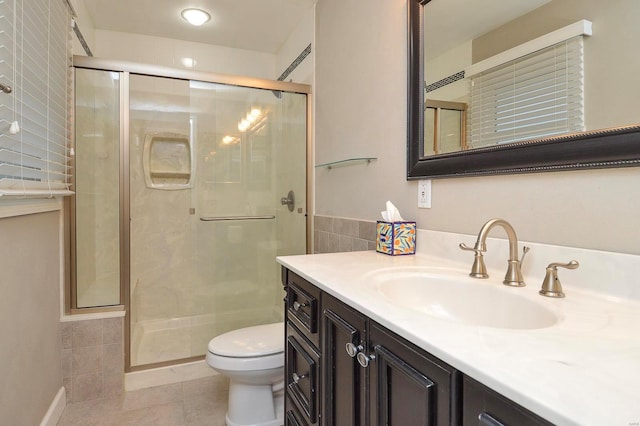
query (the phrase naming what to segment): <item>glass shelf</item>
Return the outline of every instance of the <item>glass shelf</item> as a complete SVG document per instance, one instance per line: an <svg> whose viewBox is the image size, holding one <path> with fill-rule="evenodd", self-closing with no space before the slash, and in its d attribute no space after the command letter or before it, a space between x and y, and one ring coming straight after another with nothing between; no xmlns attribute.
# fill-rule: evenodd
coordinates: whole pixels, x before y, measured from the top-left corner
<svg viewBox="0 0 640 426"><path fill-rule="evenodd" d="M314 166L317 168L325 167L330 170L335 167L339 167L351 165L356 163L360 163L365 162L368 164L378 159L375 157L361 157L359 158L353 158L342 160L321 164Z"/></svg>

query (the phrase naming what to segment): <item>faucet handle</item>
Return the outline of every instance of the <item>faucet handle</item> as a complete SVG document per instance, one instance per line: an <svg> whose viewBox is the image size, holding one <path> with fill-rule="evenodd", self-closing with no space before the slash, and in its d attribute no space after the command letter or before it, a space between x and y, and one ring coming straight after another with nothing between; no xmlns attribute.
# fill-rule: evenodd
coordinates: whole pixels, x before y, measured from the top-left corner
<svg viewBox="0 0 640 426"><path fill-rule="evenodd" d="M476 255L483 255L481 254L485 251L474 247L473 248L468 246L464 243L460 243L459 246L459 248L465 251L471 251L475 252Z"/></svg>
<svg viewBox="0 0 640 426"><path fill-rule="evenodd" d="M469 275L476 278L481 278L485 279L489 277L486 268L483 258L483 254L484 250L479 249L474 247L475 248L468 247L465 243L460 243L459 246L461 250L468 251L473 251L475 255L474 258L474 262L472 266L471 271Z"/></svg>
<svg viewBox="0 0 640 426"><path fill-rule="evenodd" d="M530 247L526 246L523 246L523 253L521 258L520 259L520 266L522 267L524 260L527 254L530 250Z"/></svg>
<svg viewBox="0 0 640 426"><path fill-rule="evenodd" d="M557 298L561 298L565 297L561 284L557 274L557 268L560 267L568 269L577 269L580 265L575 259L567 263L550 263L546 269L546 274L542 284L542 288L538 293L544 296Z"/></svg>
<svg viewBox="0 0 640 426"><path fill-rule="evenodd" d="M580 266L579 265L578 261L574 260L571 261L567 263L552 263L548 265L547 269L550 268L554 268L557 272L557 268L560 267L568 269L576 269Z"/></svg>

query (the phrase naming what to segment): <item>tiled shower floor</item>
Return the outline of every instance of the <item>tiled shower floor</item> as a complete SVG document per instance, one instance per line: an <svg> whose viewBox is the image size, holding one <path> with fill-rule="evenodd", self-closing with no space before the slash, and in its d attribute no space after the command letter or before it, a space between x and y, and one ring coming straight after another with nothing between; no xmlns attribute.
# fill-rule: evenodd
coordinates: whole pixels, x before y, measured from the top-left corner
<svg viewBox="0 0 640 426"><path fill-rule="evenodd" d="M224 426L228 394L228 380L221 376L215 376L185 382L126 392L120 396L68 404L57 426L137 425L189 426L193 425Z"/></svg>

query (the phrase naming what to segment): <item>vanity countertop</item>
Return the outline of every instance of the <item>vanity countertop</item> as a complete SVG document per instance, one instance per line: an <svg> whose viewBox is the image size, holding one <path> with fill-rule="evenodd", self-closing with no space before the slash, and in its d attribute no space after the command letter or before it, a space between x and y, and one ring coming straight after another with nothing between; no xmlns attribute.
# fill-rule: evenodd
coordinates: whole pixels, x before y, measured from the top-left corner
<svg viewBox="0 0 640 426"><path fill-rule="evenodd" d="M504 270L489 267L490 279L476 280L479 286L500 286L503 290L529 299L550 309L560 319L553 326L536 329L517 329L486 327L442 319L399 306L380 293L372 283L371 274L378 270L390 271L438 266L458 270L466 280L473 256L455 254L455 259L441 257L443 250L435 252L436 247L431 247L437 256L424 251L412 256L389 256L371 251L278 257L278 262L329 293L459 370L544 418L558 425L612 425L630 426L640 424L640 303L637 299L622 297L569 285L572 271L561 270L566 299L547 298L537 295L544 273L538 266L547 263L544 253L556 256L561 252L534 247L539 252L533 263L537 270L524 269L526 287L516 288L501 285ZM600 264L591 271L582 258L603 258L596 253L578 249L573 255L581 259L582 277L606 275L609 264ZM616 259L620 256L637 266L638 256L610 254ZM506 258L507 250L488 248L497 251ZM549 261L566 261L570 259L553 258Z"/></svg>

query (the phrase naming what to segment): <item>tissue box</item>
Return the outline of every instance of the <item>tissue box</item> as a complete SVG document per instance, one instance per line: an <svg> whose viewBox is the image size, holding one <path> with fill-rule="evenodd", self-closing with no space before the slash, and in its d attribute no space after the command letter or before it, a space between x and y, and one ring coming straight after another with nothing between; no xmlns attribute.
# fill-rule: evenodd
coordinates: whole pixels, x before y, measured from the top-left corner
<svg viewBox="0 0 640 426"><path fill-rule="evenodd" d="M410 222L406 221L400 222L393 222L377 221L376 251L382 253L390 255L400 255L415 254L416 222Z"/></svg>

